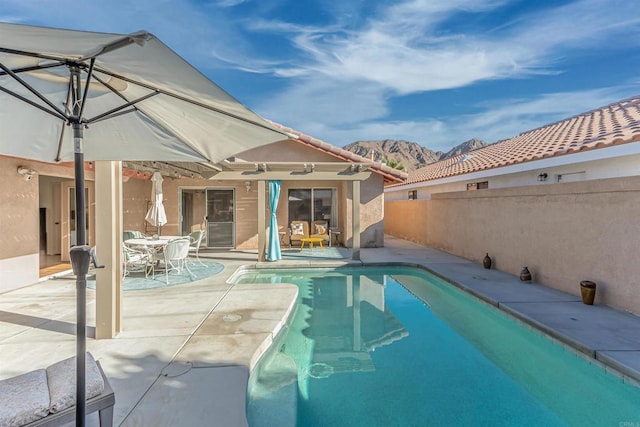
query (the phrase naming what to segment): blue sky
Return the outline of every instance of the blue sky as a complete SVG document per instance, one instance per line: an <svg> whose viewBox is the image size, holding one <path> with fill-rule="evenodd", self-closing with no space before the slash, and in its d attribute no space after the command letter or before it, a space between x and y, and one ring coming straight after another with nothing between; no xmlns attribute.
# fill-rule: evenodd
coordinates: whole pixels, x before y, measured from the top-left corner
<svg viewBox="0 0 640 427"><path fill-rule="evenodd" d="M490 143L640 93L640 0L440 0L408 1L324 0L92 0L1 0L0 21L104 32L128 33L140 30L150 31L231 94L260 115L341 147L356 140L405 139L442 152L474 136Z"/></svg>

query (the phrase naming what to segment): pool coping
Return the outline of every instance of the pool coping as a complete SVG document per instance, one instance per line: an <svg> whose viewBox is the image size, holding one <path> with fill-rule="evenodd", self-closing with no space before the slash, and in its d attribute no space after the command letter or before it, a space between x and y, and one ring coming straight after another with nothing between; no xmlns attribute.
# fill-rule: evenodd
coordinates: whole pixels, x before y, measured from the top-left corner
<svg viewBox="0 0 640 427"><path fill-rule="evenodd" d="M311 262L304 265L280 263L276 265L263 263L241 266L228 278L229 284L240 274L250 270L273 269L306 268L389 267L411 267L426 271L461 290L545 335L554 342L567 348L610 373L617 376L624 382L640 387L640 317L599 304L591 306L584 305L579 297L536 283L522 283L517 277L495 270L485 270L469 261L464 267L474 273L465 283L460 277L454 279L445 274L437 265L426 265L419 262L393 261L387 262L373 261ZM619 321L623 324L632 324L633 334L637 328L638 343L632 343L631 349L628 342L614 343L615 337L606 334L607 330L592 330L590 334L601 334L609 344L608 348L594 345L577 332L585 332L579 328L570 333L574 325L569 324L565 332L544 320L544 314L553 306L560 311L568 308L592 319L590 327L598 326L598 319L593 317L606 317L607 323ZM487 281L486 275L495 276L498 288L493 290L497 292L492 295L473 282L478 280ZM515 290L520 297L514 299L498 297L500 292ZM535 305L545 309L536 314ZM459 268L461 264L455 263L453 268ZM637 352L638 360L633 357ZM569 318L572 322L577 319Z"/></svg>

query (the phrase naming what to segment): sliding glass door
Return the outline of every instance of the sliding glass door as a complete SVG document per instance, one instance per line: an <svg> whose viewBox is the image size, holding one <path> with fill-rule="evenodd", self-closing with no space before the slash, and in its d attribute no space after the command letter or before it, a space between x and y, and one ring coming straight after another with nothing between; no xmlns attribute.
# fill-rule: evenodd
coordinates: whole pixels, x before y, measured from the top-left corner
<svg viewBox="0 0 640 427"><path fill-rule="evenodd" d="M207 246L211 248L231 248L235 247L235 217L234 202L235 198L233 189L207 189L206 203L207 205Z"/></svg>
<svg viewBox="0 0 640 427"><path fill-rule="evenodd" d="M289 223L292 221L306 221L310 222L320 220L324 220L328 221L329 227L338 227L337 200L337 193L336 189L319 188L317 189L314 188L310 189L290 189L288 193L288 201Z"/></svg>

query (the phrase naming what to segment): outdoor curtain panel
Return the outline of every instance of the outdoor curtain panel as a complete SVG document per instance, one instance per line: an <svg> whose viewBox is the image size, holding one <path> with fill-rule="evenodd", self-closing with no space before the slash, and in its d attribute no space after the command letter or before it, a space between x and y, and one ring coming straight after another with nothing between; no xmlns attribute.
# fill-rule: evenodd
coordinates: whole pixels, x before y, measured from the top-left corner
<svg viewBox="0 0 640 427"><path fill-rule="evenodd" d="M270 261L276 261L282 259L279 239L278 226L276 213L281 186L281 181L277 180L269 180L269 205L271 212L270 218L269 241L267 253L267 259Z"/></svg>

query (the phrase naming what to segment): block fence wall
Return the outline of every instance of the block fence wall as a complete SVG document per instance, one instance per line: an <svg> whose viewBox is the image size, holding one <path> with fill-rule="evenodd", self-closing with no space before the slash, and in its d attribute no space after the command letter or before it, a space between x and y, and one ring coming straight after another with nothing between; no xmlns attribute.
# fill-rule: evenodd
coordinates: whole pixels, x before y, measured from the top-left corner
<svg viewBox="0 0 640 427"><path fill-rule="evenodd" d="M640 177L632 177L570 183L463 192L432 194L431 200L411 200L385 202L385 233L426 245L481 263L487 252L493 259L493 268L517 275L524 265L528 266L537 282L576 295L580 294L579 284L583 279L597 282L596 303L601 303L640 315Z"/></svg>

